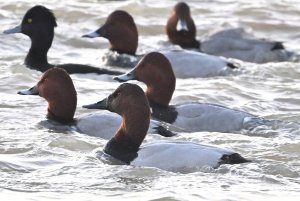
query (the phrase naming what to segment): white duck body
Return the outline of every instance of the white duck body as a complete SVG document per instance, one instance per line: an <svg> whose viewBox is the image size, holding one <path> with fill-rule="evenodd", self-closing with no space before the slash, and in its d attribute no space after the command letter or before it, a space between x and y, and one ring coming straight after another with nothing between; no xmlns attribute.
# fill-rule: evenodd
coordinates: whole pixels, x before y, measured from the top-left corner
<svg viewBox="0 0 300 201"><path fill-rule="evenodd" d="M242 28L231 28L225 30L217 31L212 34L205 37L201 42L201 50L206 53L221 56L228 58L235 58L244 61L256 63L262 63L278 61L284 61L288 60L291 56L291 52L281 48L277 48L273 49L276 45L280 46L282 44L278 42L268 41L269 40L255 38L252 34L248 33Z"/></svg>
<svg viewBox="0 0 300 201"><path fill-rule="evenodd" d="M169 171L179 171L179 172L191 170L194 168L210 167L217 168L222 162L222 157L225 155L230 155L234 154L234 152L224 149L207 145L191 143L189 142L157 142L151 143L142 146L138 152L138 157L133 160L130 164L132 165L139 166L155 167L161 169Z"/></svg>
<svg viewBox="0 0 300 201"><path fill-rule="evenodd" d="M236 110L217 105L212 104L198 103L186 103L188 104L176 105L176 110L178 113L176 120L172 124L177 127L186 129L191 132L201 131L216 132L231 132L241 130L243 127L245 120L249 120L249 118L256 118L255 116L246 112Z"/></svg>
<svg viewBox="0 0 300 201"><path fill-rule="evenodd" d="M210 55L203 53L187 50L178 49L174 50L161 50L160 52L166 56L170 62L176 78L185 78L206 77L217 76L230 74L233 69L228 66L229 62L224 58L218 56Z"/></svg>

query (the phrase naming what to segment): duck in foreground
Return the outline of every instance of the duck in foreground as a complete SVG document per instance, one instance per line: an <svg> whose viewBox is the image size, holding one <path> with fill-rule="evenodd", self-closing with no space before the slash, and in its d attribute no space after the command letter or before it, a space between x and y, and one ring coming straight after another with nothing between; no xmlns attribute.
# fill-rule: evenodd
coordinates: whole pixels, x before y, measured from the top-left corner
<svg viewBox="0 0 300 201"><path fill-rule="evenodd" d="M206 167L218 168L222 164L236 164L250 162L239 154L232 151L212 146L186 142L157 142L145 144L144 146L140 147L146 135L150 120L150 109L148 101L142 89L138 85L127 83L123 83L115 91L104 100L86 107L90 108L93 107L105 109L117 113L122 116L122 122L118 130L110 141L106 145L104 149L105 153L127 164L138 166L156 167L162 169L170 171L183 171L187 169ZM169 160L175 156L177 160Z"/></svg>
<svg viewBox="0 0 300 201"><path fill-rule="evenodd" d="M191 16L190 9L187 3L183 2L179 2L174 7L172 13L167 22L166 28L166 32L170 42L179 45L183 48L195 48L200 51L209 54L226 57L227 58L233 58L249 62L258 63L262 63L278 61L286 61L290 59L293 54L292 52L286 50L281 42L270 41L265 39L260 39L251 34L246 32L243 28L232 28L223 30L219 30L211 35L209 35L201 42L196 39L196 29L195 24Z"/></svg>
<svg viewBox="0 0 300 201"><path fill-rule="evenodd" d="M103 37L108 39L110 44L109 50L116 52L120 55L119 57L114 54L106 60L109 65L125 66L130 67L134 66L141 57L137 56L131 63L131 58L135 56L138 45L138 32L133 17L125 11L120 10L116 10L109 15L105 23L97 30L91 33L83 35L83 37L93 38L98 37ZM223 75L231 74L233 68L237 68L234 64L221 57L206 54L198 52L189 51L181 49L165 49L161 51L171 62L174 73L177 78L205 77ZM129 57L121 56L124 55L132 55Z"/></svg>
<svg viewBox="0 0 300 201"><path fill-rule="evenodd" d="M4 31L4 34L22 33L30 37L31 41L31 46L27 55L25 59L25 65L30 68L43 72L55 66L65 69L69 74L84 74L89 73L104 74L117 75L122 73L116 71L112 71L107 69L103 69L81 64L67 64L55 65L48 63L47 56L48 51L52 44L53 39L54 35L54 28L57 26L56 19L52 11L47 8L43 6L37 5L28 10L24 16L22 21L20 25L14 28L10 29Z"/></svg>
<svg viewBox="0 0 300 201"><path fill-rule="evenodd" d="M33 87L28 90L19 91L18 94L25 95L38 95L46 99L48 103L48 109L47 118L56 122L63 124L75 126L81 132L93 136L100 137L106 139L110 139L118 127L121 122L121 117L113 112L103 111L82 116L76 119L74 117L75 112L77 104L77 96L75 88L72 80L68 74L64 69L53 67L45 72L37 84ZM151 123L148 132L151 133L156 133L165 136L170 136L175 135L162 125L155 121L151 121Z"/></svg>
<svg viewBox="0 0 300 201"><path fill-rule="evenodd" d="M119 76L114 77L114 79L123 82L130 80L137 80L143 82L148 86L145 93L152 109L152 118L160 120L172 124L177 127L179 127L192 132L197 131L226 132L240 131L243 127L246 120L247 122L258 118L251 114L222 106L213 104L198 103L187 103L179 105L169 105L171 99L175 88L176 80L170 63L164 55L158 52L152 52L145 55L135 67L127 73Z"/></svg>

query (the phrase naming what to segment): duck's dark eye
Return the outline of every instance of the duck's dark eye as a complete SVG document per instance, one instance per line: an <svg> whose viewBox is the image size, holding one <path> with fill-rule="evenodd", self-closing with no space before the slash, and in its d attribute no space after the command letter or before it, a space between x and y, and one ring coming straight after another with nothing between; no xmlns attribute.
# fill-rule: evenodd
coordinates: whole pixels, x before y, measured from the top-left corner
<svg viewBox="0 0 300 201"><path fill-rule="evenodd" d="M33 18L28 18L27 21L28 24L31 24L33 20L31 19Z"/></svg>

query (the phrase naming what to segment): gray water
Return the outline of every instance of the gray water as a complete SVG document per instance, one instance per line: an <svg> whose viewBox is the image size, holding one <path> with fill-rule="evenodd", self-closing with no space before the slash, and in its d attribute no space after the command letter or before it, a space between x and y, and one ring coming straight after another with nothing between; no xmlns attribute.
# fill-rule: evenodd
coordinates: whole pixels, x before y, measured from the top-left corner
<svg viewBox="0 0 300 201"><path fill-rule="evenodd" d="M194 101L213 103L246 111L273 121L271 125L260 126L251 130L242 130L240 134L228 133L182 133L170 141L189 141L214 145L235 150L254 162L232 166L224 165L217 169L202 168L191 173L186 172L178 173L152 168L117 165L110 165L105 158L97 158L95 151L104 147L106 140L81 134L70 128L49 123L45 118L47 103L43 98L17 95L16 91L32 87L37 81L42 73L24 67L23 61L30 45L30 39L22 34L8 35L0 34L0 129L0 200L176 200L298 200L300 193L300 113L300 83L300 64L295 62L269 63L260 65L236 61L241 67L231 76L193 79L178 79L175 93L172 100L172 104ZM13 0L0 2L0 26L3 30L19 24L25 12L34 5L41 4L53 10L58 20L58 26L52 47L48 55L48 60L52 63L81 63L102 66L102 56L109 44L105 39L84 39L81 35L96 29L103 23L109 13L117 9L123 9L132 14L137 24L140 36L138 53L143 53L169 45L164 32L164 27L175 1L151 1L147 0L125 1L82 1L78 0L60 1ZM253 31L257 36L282 41L288 50L300 52L300 2L295 0L267 1L260 0L256 1L207 0L205 1L189 1L196 24L199 39L216 28L230 25L242 27ZM80 108L82 105L98 101L102 99L117 87L119 83L112 81L110 76L84 75L71 75L79 97L76 116L94 112ZM161 137L153 136L147 140L165 140ZM145 88L143 84L134 82Z"/></svg>

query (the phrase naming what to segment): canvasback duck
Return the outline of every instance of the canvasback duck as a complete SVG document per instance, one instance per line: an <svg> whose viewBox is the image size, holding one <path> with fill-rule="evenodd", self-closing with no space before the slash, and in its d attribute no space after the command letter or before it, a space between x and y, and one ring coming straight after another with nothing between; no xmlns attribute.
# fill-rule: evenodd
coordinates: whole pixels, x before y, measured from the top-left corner
<svg viewBox="0 0 300 201"><path fill-rule="evenodd" d="M269 41L265 39L260 39L251 34L246 32L243 28L233 28L219 31L207 36L200 42L196 40L196 30L194 22L191 16L189 6L184 2L179 2L174 7L172 13L167 22L166 28L166 32L170 42L179 45L184 48L196 48L204 53L231 58L239 59L239 60L256 63L262 63L278 61L287 61L292 55L292 53L286 50L281 42Z"/></svg>
<svg viewBox="0 0 300 201"><path fill-rule="evenodd" d="M114 79L122 82L130 80L137 80L143 82L147 85L147 89L145 93L148 98L152 111L152 117L159 120L175 125L177 127L190 131L232 132L241 130L243 128L245 121L249 122L253 119L257 119L254 115L244 112L218 105L201 103L189 103L173 106L169 105L171 99L175 88L176 80L170 63L164 55L158 52L151 52L143 57L136 67L131 70L126 74L114 77Z"/></svg>
<svg viewBox="0 0 300 201"><path fill-rule="evenodd" d="M110 44L110 50L117 52L116 54L112 54L105 62L109 65L114 65L131 67L136 65L141 56L137 56L136 60L131 57L128 57L128 55L135 55L138 43L138 32L134 20L130 14L125 11L118 10L111 13L108 17L104 25L94 32L82 36L91 38L98 37L103 37L108 39ZM237 68L234 64L228 61L224 58L197 52L189 51L181 49L165 49L160 51L162 53L170 60L174 73L177 78L205 77L222 75L226 75L232 72L232 69ZM122 56L124 52L126 55Z"/></svg>
<svg viewBox="0 0 300 201"><path fill-rule="evenodd" d="M119 128L115 134L106 145L103 152L127 164L138 166L143 166L154 167L170 171L179 171L202 167L209 167L216 168L222 164L237 164L251 161L244 158L239 154L231 151L212 146L186 142L168 142L164 141L160 142L148 143L141 147L140 147L146 135L150 119L150 109L148 101L143 91L138 85L127 83L123 83L111 94L103 100L93 105L110 111L115 112L122 116L122 122ZM176 160L169 160L175 156L176 156Z"/></svg>
<svg viewBox="0 0 300 201"><path fill-rule="evenodd" d="M20 25L14 28L10 29L4 31L4 34L22 33L30 37L31 41L31 46L27 55L25 59L25 65L30 68L43 72L55 66L65 69L70 74L76 73L83 74L89 73L106 74L117 75L122 73L116 71L112 71L107 69L103 69L81 64L67 64L55 65L48 63L47 56L48 51L52 44L53 39L54 35L54 28L57 26L56 19L52 11L47 8L43 6L38 5L29 9L24 16L22 21Z"/></svg>
<svg viewBox="0 0 300 201"><path fill-rule="evenodd" d="M76 119L74 117L75 112L77 103L77 97L75 88L72 80L68 74L64 69L53 67L45 72L42 76L36 85L28 90L19 91L18 94L25 95L38 95L46 99L48 103L48 109L47 118L56 122L63 124L71 125L75 125L78 130L83 133L93 136L100 137L106 139L110 139L113 135L113 134L117 129L121 121L121 117L113 112L103 111L82 116ZM149 133L156 133L168 137L174 135L174 134L157 121L152 121L149 128Z"/></svg>

